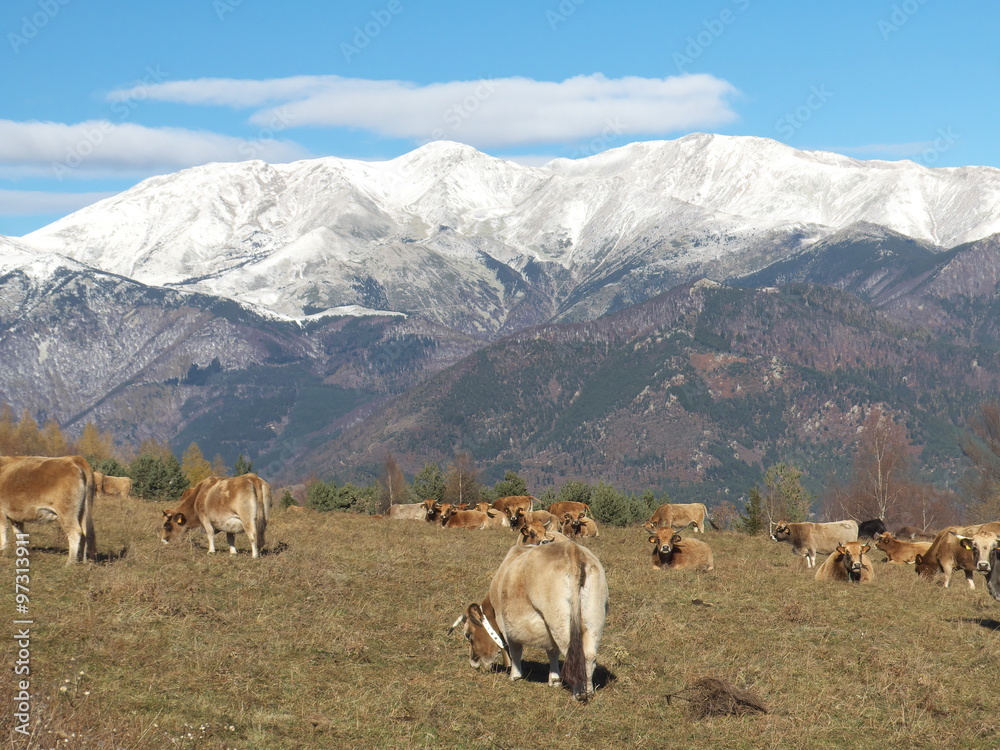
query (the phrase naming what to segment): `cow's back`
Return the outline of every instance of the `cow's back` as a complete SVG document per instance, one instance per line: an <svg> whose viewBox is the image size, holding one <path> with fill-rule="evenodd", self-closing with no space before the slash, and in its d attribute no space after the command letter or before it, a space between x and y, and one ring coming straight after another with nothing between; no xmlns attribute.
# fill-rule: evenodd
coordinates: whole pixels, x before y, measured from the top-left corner
<svg viewBox="0 0 1000 750"><path fill-rule="evenodd" d="M837 546L858 540L858 524L852 520L834 522L818 523L811 524L807 532L811 543L810 547L820 554L830 554L834 552Z"/></svg>

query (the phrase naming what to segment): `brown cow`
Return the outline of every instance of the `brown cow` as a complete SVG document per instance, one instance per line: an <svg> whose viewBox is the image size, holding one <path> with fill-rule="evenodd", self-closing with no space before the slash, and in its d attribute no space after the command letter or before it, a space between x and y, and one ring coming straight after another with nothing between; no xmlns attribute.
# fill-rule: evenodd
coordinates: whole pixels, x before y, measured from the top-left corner
<svg viewBox="0 0 1000 750"><path fill-rule="evenodd" d="M656 529L664 527L679 529L691 525L696 532L703 532L705 528L705 523L707 516L707 509L705 505L700 503L692 503L690 504L663 504L656 509L647 523L643 526L653 534Z"/></svg>
<svg viewBox="0 0 1000 750"><path fill-rule="evenodd" d="M491 517L486 513L473 510L460 510L453 506L446 509L441 515L441 525L446 528L477 529L481 529L486 528L491 521ZM498 516L503 514L496 513Z"/></svg>
<svg viewBox="0 0 1000 750"><path fill-rule="evenodd" d="M103 496L111 498L123 500L128 498L131 493L132 485L132 479L128 477L124 477L110 476L100 472L94 471L95 489L97 496Z"/></svg>
<svg viewBox="0 0 1000 750"><path fill-rule="evenodd" d="M815 567L817 554L832 554L837 546L849 541L856 541L858 537L858 524L852 520L824 523L791 523L779 522L770 536L774 541L791 543L794 554L806 558L808 568Z"/></svg>
<svg viewBox="0 0 1000 750"><path fill-rule="evenodd" d="M857 541L851 541L838 546L817 569L815 576L815 580L828 580L847 581L861 583L871 583L874 577L871 561L867 554L871 546Z"/></svg>
<svg viewBox="0 0 1000 750"><path fill-rule="evenodd" d="M884 552L887 556L886 562L892 563L915 564L917 555L925 554L931 546L931 542L912 542L897 540L889 531L875 537L875 547Z"/></svg>
<svg viewBox="0 0 1000 750"><path fill-rule="evenodd" d="M80 456L52 457L25 456L11 457L0 457L0 550L6 549L8 542L8 522L12 525L20 543L25 523L45 523L57 519L68 540L68 565L84 558L96 559L96 543L92 517L96 487L92 470L88 462Z"/></svg>
<svg viewBox="0 0 1000 750"><path fill-rule="evenodd" d="M440 522L442 516L447 510L451 508L451 505L429 497L420 504L425 508L426 520L433 523Z"/></svg>
<svg viewBox="0 0 1000 750"><path fill-rule="evenodd" d="M270 486L254 474L247 474L231 478L208 477L183 493L176 508L163 511L164 521L160 539L165 543L184 537L189 530L200 526L209 538L209 555L215 552L214 534L225 531L231 554L236 554L235 537L236 533L246 533L250 541L253 558L259 557L259 550L265 546L265 534L269 513Z"/></svg>
<svg viewBox="0 0 1000 750"><path fill-rule="evenodd" d="M558 519L547 511L542 510L526 512L521 508L515 508L512 513L509 513L511 529L519 530L524 523L534 521L538 521L542 523L549 523L554 522L558 524Z"/></svg>
<svg viewBox="0 0 1000 750"><path fill-rule="evenodd" d="M906 541L932 541L936 536L936 532L930 532L914 526L903 526L894 534L895 538Z"/></svg>
<svg viewBox="0 0 1000 750"><path fill-rule="evenodd" d="M531 511L537 499L532 496L506 496L497 499L491 506L493 509L501 511L510 516L511 509L522 508L526 513Z"/></svg>
<svg viewBox="0 0 1000 750"><path fill-rule="evenodd" d="M714 569L714 560L712 551L708 544L699 540L691 538L683 538L669 527L663 527L655 530L649 537L649 542L654 545L651 560L653 567L660 570L694 570L698 572L706 572Z"/></svg>
<svg viewBox="0 0 1000 750"><path fill-rule="evenodd" d="M954 531L950 532L957 537L962 548L972 553L974 569L989 577L992 568L991 553L998 548L998 535L1000 535L1000 523L993 522L981 525L973 534L964 534Z"/></svg>
<svg viewBox="0 0 1000 750"><path fill-rule="evenodd" d="M562 519L567 512L572 514L575 518L581 518L590 514L590 506L584 503L572 501L556 501L546 510L558 519Z"/></svg>
<svg viewBox="0 0 1000 750"><path fill-rule="evenodd" d="M578 519L574 518L570 513L566 513L563 518L561 530L563 534L572 539L579 537L599 537L598 525L592 518L585 516Z"/></svg>
<svg viewBox="0 0 1000 750"><path fill-rule="evenodd" d="M947 588L950 584L951 575L956 570L962 570L970 588L975 588L974 577L975 564L972 552L962 547L955 533L965 536L972 536L979 530L981 525L951 526L939 531L927 552L915 558L916 573L922 578L937 579Z"/></svg>
<svg viewBox="0 0 1000 750"><path fill-rule="evenodd" d="M562 676L571 687L575 699L586 700L594 692L593 675L608 606L608 586L603 566L593 552L572 542L567 541L535 546L515 546L511 548L492 579L487 597L479 604L470 604L452 627L465 623L464 635L469 644L469 661L474 668L488 667L502 657L511 666L510 679L515 680L522 678L521 661L524 646L544 649L549 657L549 685L559 686L562 680L558 660L560 653L565 654Z"/></svg>

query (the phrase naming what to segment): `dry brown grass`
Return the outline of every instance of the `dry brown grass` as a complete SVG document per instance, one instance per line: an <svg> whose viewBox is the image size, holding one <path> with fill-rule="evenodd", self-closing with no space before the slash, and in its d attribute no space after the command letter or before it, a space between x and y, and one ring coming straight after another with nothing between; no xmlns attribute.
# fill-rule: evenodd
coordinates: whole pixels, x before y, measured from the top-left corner
<svg viewBox="0 0 1000 750"><path fill-rule="evenodd" d="M817 582L785 545L727 533L704 534L715 553L716 571L706 574L651 570L645 530L604 528L599 538L587 541L607 569L612 605L599 657L597 696L587 705L576 704L567 690L548 689L545 654L527 649L528 680L511 684L504 672L476 672L468 666L464 641L446 631L466 604L480 599L514 535L506 530L466 532L344 514L298 514L276 510L268 531L270 555L207 556L203 535L195 545L165 546L157 541L160 507L131 500L99 503L95 516L102 563L66 569L64 543L51 528L31 527L34 719L42 721L30 743L13 736L9 746L40 748L275 748L338 747L405 748L646 748L656 746L750 748L832 748L876 740L880 748L994 747L1000 723L1000 700L991 680L1000 650L1000 604L963 584L946 590L917 579L912 567L877 564L872 586ZM668 703L665 697L709 675L760 695L772 713L693 720L682 702ZM0 681L2 736L10 736L13 674ZM13 559L1 561L7 595L13 612ZM4 638L4 659L11 664L12 641Z"/></svg>

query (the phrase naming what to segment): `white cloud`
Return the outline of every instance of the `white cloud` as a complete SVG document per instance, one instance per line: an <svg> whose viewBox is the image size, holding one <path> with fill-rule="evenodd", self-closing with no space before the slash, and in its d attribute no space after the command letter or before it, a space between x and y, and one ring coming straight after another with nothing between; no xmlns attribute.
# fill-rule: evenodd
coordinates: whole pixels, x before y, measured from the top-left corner
<svg viewBox="0 0 1000 750"><path fill-rule="evenodd" d="M56 177L90 177L96 174L147 174L152 170L173 170L215 161L243 161L254 159L282 162L303 158L308 154L297 144L274 139L274 129L262 128L258 139L243 139L209 132L175 128L152 128L130 123L113 123L104 119L72 124L49 122L24 122L0 120L0 167L4 176L29 175Z"/></svg>
<svg viewBox="0 0 1000 750"><path fill-rule="evenodd" d="M70 193L8 190L0 189L0 216L29 216L47 214L67 214L114 195L114 192L92 192Z"/></svg>
<svg viewBox="0 0 1000 750"><path fill-rule="evenodd" d="M378 81L330 76L303 76L265 81L213 79L168 82L141 87L143 97L185 104L256 108L250 121L265 127L280 115L290 127L338 127L363 129L385 137L424 141L445 138L480 147L507 147L546 143L574 143L613 128L626 136L653 135L715 127L737 118L728 101L739 93L730 83L706 74L673 76L661 79L634 77L611 79L597 73L556 82L540 81L522 77L423 84L401 81ZM130 88L112 92L108 99L119 100L136 94Z"/></svg>

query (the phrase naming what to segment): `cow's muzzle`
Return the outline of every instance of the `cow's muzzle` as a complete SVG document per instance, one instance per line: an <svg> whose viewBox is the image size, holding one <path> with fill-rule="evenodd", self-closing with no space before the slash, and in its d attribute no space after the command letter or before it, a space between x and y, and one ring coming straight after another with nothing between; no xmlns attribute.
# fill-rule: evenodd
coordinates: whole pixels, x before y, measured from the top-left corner
<svg viewBox="0 0 1000 750"><path fill-rule="evenodd" d="M978 571L985 573L989 573L991 570L991 564L987 561L982 561L977 564Z"/></svg>

